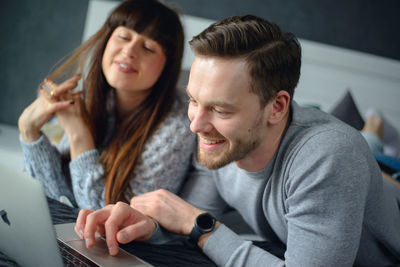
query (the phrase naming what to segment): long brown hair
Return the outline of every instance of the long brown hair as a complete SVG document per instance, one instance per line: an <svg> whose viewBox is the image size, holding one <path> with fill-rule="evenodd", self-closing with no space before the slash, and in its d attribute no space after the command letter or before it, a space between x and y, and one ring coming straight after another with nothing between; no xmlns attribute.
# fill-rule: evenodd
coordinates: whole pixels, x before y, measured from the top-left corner
<svg viewBox="0 0 400 267"><path fill-rule="evenodd" d="M105 203L114 203L118 201L126 201L124 194L129 187L129 181L133 174L137 163L146 143L170 110L174 95L176 83L180 72L183 49L184 34L180 19L175 11L155 0L128 0L120 4L110 15L101 29L86 42L79 47L75 52L50 78L65 75L66 70L83 73L83 80L84 96L87 103L88 119L97 148L104 143L107 131L107 113L105 109L110 91L113 90L107 82L102 71L102 58L107 43L114 30L119 26L127 27L156 41L162 46L167 58L165 66L158 80L152 88L148 96L135 111L119 123L110 142L105 147L100 156L100 162L104 166L105 176ZM84 73L85 68L88 68L88 72Z"/></svg>

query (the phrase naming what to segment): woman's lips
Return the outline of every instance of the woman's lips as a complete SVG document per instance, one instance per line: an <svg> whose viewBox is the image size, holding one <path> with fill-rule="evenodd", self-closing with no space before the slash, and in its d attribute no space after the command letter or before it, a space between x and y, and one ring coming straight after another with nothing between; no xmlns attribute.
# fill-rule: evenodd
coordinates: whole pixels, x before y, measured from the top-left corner
<svg viewBox="0 0 400 267"><path fill-rule="evenodd" d="M119 71L126 73L134 73L138 71L131 65L125 62L119 61L115 61L114 63Z"/></svg>

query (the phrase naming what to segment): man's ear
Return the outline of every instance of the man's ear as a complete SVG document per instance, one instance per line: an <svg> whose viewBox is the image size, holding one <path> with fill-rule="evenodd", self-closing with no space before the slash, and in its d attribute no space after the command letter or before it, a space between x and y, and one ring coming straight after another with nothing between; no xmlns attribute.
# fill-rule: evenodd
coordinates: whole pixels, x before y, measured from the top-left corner
<svg viewBox="0 0 400 267"><path fill-rule="evenodd" d="M277 124L285 118L289 111L290 101L290 96L288 92L283 90L282 90L278 92L277 92L276 96L272 99L270 105L271 105L271 109L268 120L268 123L273 124Z"/></svg>

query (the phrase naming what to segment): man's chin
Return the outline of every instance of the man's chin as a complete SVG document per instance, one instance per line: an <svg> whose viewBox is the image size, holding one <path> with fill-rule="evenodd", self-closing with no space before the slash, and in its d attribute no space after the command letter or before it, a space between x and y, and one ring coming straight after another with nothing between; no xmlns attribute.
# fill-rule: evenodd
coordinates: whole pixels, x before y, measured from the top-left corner
<svg viewBox="0 0 400 267"><path fill-rule="evenodd" d="M220 159L215 157L202 155L200 151L198 154L198 160L200 164L209 169L214 170L223 167L232 162L232 160L231 160L226 157Z"/></svg>

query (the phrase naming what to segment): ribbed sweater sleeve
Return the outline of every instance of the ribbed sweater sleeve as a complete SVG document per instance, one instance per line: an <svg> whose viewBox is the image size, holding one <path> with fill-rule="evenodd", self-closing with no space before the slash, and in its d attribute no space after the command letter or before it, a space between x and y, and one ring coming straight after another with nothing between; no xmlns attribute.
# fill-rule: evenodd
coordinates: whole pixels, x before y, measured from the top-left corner
<svg viewBox="0 0 400 267"><path fill-rule="evenodd" d="M48 197L59 200L60 196L64 196L71 200L74 199L72 191L62 170L62 158L61 154L56 147L52 145L48 138L43 133L38 140L30 143L25 142L20 135L20 142L24 157L25 168L29 175L41 182L44 186L45 192Z"/></svg>

